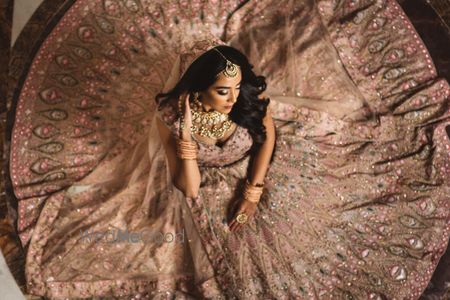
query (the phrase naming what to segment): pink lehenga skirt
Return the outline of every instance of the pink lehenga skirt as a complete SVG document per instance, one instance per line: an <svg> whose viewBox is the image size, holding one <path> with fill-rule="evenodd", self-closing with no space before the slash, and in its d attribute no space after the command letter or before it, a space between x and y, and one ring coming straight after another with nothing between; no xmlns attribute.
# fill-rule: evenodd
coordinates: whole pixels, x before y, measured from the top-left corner
<svg viewBox="0 0 450 300"><path fill-rule="evenodd" d="M19 206L18 231L27 251L26 272L28 293L55 299L102 298L200 299L418 299L447 246L449 235L449 142L444 129L449 123L449 85L438 77L425 47L396 1L217 1L203 2L78 0L67 10L36 54L18 100L11 150L11 178ZM201 166L202 182L198 198L187 198L172 185L165 154L154 122L156 115L154 96L161 90L174 61L179 40L200 38L207 31L247 54L258 73L266 76L273 117L277 126L277 141L274 158L267 172L265 190L254 219L238 235L230 234L226 222L241 190L251 158L247 154L222 164ZM212 161L219 150L215 148L203 161ZM230 159L239 148L229 147Z"/></svg>

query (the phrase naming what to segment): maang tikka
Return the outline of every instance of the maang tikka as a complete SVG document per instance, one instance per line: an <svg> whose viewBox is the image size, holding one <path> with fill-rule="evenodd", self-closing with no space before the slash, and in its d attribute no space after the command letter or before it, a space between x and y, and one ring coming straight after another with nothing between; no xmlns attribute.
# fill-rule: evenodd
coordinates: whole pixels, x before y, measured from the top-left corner
<svg viewBox="0 0 450 300"><path fill-rule="evenodd" d="M218 49L214 48L212 48L216 51L226 60L226 68L222 72L225 76L229 78L236 77L238 72L238 68L239 66L233 63L226 58Z"/></svg>

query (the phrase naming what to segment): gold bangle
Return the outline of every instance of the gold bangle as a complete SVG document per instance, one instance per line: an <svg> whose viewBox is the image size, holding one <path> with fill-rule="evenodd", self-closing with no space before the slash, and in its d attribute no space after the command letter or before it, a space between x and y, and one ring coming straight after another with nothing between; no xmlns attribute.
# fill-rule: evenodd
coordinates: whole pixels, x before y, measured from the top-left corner
<svg viewBox="0 0 450 300"><path fill-rule="evenodd" d="M186 141L179 139L177 145L177 156L182 159L194 159L194 161L197 157L197 146L195 142L191 141Z"/></svg>
<svg viewBox="0 0 450 300"><path fill-rule="evenodd" d="M264 185L264 183L258 183L254 185L250 183L251 182L247 179L249 178L246 179L246 184L247 184L253 187L261 187L261 189Z"/></svg>
<svg viewBox="0 0 450 300"><path fill-rule="evenodd" d="M193 154L180 154L180 153L177 155L180 159L185 160L195 160L197 159L197 155Z"/></svg>
<svg viewBox="0 0 450 300"><path fill-rule="evenodd" d="M250 202L257 203L260 201L260 196L261 196L260 192L259 194L251 194L244 192L244 199Z"/></svg>
<svg viewBox="0 0 450 300"><path fill-rule="evenodd" d="M177 155L180 159L185 160L195 160L197 159L197 155L195 154L186 154L178 153Z"/></svg>
<svg viewBox="0 0 450 300"><path fill-rule="evenodd" d="M263 191L263 184L259 184L259 186L252 185L247 179L245 184L244 195L244 199L251 202L256 203L257 203L260 201L260 197Z"/></svg>
<svg viewBox="0 0 450 300"><path fill-rule="evenodd" d="M195 142L193 141L187 141L180 139L178 141L178 145L182 146L180 147L189 148L196 149L197 147L195 146L197 146Z"/></svg>

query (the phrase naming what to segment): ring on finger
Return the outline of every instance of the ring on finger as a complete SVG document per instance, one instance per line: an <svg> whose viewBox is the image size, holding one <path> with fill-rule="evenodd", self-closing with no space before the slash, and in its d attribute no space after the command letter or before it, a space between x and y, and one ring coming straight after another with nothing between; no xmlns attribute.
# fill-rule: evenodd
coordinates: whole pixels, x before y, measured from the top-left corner
<svg viewBox="0 0 450 300"><path fill-rule="evenodd" d="M248 218L247 214L243 213L242 213L238 215L237 214L236 221L240 224L245 224L247 222Z"/></svg>

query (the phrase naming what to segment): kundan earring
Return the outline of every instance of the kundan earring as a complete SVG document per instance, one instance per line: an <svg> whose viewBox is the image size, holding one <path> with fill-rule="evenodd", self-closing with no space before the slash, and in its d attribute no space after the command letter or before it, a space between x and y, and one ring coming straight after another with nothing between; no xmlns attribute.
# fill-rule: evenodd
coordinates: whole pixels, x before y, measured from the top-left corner
<svg viewBox="0 0 450 300"><path fill-rule="evenodd" d="M201 103L199 98L200 98L199 94L200 93L196 92L194 94L194 102L197 106L202 107L202 103Z"/></svg>

